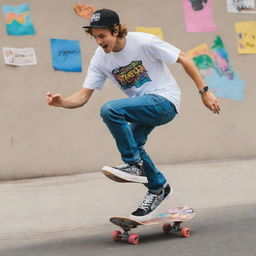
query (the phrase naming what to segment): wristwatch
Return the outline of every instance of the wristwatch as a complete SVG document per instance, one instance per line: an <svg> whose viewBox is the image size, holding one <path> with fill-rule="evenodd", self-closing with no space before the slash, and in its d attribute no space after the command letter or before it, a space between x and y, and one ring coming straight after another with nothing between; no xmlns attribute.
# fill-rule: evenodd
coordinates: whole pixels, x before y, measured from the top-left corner
<svg viewBox="0 0 256 256"><path fill-rule="evenodd" d="M201 94L205 92L208 91L208 86L203 87L201 90L199 90L200 95Z"/></svg>

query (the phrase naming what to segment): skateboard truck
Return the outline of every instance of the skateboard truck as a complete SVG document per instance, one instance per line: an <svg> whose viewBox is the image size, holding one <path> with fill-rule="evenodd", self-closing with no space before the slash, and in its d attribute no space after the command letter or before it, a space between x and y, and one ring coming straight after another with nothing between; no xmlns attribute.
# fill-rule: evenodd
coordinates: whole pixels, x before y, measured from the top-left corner
<svg viewBox="0 0 256 256"><path fill-rule="evenodd" d="M122 232L119 230L115 230L112 235L112 236L115 241L119 241L122 240L127 241L132 244L138 244L139 242L139 237L138 235L133 233L131 234L128 233L131 231L131 227L124 226L120 226L123 230L123 232Z"/></svg>
<svg viewBox="0 0 256 256"><path fill-rule="evenodd" d="M166 233L176 233L180 232L182 236L187 238L190 237L190 229L186 227L183 227L183 228L180 226L182 222L174 222L174 224L172 225L168 223L165 223L163 226L163 231Z"/></svg>
<svg viewBox="0 0 256 256"><path fill-rule="evenodd" d="M132 228L136 228L136 226L132 227L131 227L124 225L120 225L124 232L122 232L119 230L115 230L112 235L112 236L115 241L119 241L122 240L127 241L131 244L138 244L140 239L138 235L133 233L131 234L129 234Z"/></svg>

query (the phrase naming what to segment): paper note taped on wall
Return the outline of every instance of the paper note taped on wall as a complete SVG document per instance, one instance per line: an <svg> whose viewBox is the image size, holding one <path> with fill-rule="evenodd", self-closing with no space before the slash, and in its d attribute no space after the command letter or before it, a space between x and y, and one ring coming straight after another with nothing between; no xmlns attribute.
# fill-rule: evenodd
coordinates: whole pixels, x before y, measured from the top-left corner
<svg viewBox="0 0 256 256"><path fill-rule="evenodd" d="M219 97L228 98L236 100L243 101L244 97L244 90L245 82L239 78L238 73L234 72L231 64L230 64L228 52L225 48L221 38L217 36L214 41L213 45L210 49L207 44L202 44L188 51L188 56L192 59L202 75L206 83L213 92Z"/></svg>
<svg viewBox="0 0 256 256"><path fill-rule="evenodd" d="M161 28L159 27L136 27L136 32L142 32L156 35L157 36L162 39L163 39L163 33Z"/></svg>
<svg viewBox="0 0 256 256"><path fill-rule="evenodd" d="M82 70L82 62L81 58L80 41L76 40L56 39L52 38L54 39L50 39L51 47L52 59L52 63L54 70L57 70L69 72L81 72Z"/></svg>
<svg viewBox="0 0 256 256"><path fill-rule="evenodd" d="M237 22L235 23L235 27L237 35L237 45L238 53L243 54L256 54L256 21L249 21L245 22Z"/></svg>
<svg viewBox="0 0 256 256"><path fill-rule="evenodd" d="M228 12L233 13L251 14L255 14L256 13L255 4L254 0L227 0L227 8Z"/></svg>
<svg viewBox="0 0 256 256"><path fill-rule="evenodd" d="M4 19L6 26L6 30L8 35L15 36L34 35L35 34L35 30L33 25L31 21L30 9L28 4L22 4L20 5L15 6L3 5L2 7L4 15Z"/></svg>
<svg viewBox="0 0 256 256"><path fill-rule="evenodd" d="M82 4L78 4L76 5L75 5L73 9L74 9L75 13L79 16L85 19L90 19L92 15L96 10L96 7L91 5Z"/></svg>
<svg viewBox="0 0 256 256"><path fill-rule="evenodd" d="M20 48L22 49L17 48L3 47L3 53L5 62L7 65L22 66L33 65L37 64L36 57L35 53L34 48Z"/></svg>

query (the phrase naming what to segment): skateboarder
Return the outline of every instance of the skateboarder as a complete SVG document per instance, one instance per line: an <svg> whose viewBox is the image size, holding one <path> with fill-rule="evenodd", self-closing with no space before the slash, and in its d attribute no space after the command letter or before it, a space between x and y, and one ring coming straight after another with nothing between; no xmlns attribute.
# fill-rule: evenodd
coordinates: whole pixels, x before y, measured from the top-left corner
<svg viewBox="0 0 256 256"><path fill-rule="evenodd" d="M89 26L84 27L87 33L91 35L99 46L91 60L87 75L81 89L65 99L59 94L52 95L49 91L45 101L51 106L69 108L77 108L86 104L96 88L101 90L107 78L111 79L129 97L108 102L101 107L101 116L114 138L124 164L113 167L104 165L103 169L118 177L135 182L145 183L148 191L138 208L132 213L130 217L141 222L151 218L159 204L170 194L171 189L164 176L156 167L144 149L148 136L155 127L166 124L175 118L179 111L180 99L180 90L174 78L165 64L165 62L172 64L177 63L181 64L187 74L191 77L200 93L203 104L214 113L219 114L220 108L218 101L208 88L194 64L185 54L177 48L153 35L139 32L128 32L125 26L120 23L119 16L114 10L102 9L97 11L92 15Z"/></svg>

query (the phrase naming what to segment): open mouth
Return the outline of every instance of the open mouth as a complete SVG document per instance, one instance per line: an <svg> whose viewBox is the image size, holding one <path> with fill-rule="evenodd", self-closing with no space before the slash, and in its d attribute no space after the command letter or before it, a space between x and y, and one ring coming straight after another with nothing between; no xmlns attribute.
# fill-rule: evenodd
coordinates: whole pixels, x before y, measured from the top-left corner
<svg viewBox="0 0 256 256"><path fill-rule="evenodd" d="M109 46L107 45L102 46L103 49L105 49Z"/></svg>

